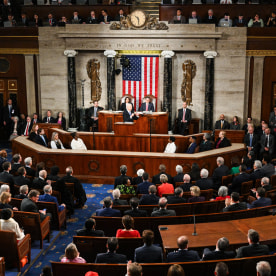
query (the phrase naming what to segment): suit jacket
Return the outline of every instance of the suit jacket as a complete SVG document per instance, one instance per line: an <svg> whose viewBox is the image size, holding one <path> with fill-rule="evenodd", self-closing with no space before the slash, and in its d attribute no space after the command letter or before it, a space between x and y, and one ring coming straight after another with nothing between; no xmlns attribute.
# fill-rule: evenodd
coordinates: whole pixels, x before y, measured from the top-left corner
<svg viewBox="0 0 276 276"><path fill-rule="evenodd" d="M15 185L19 186L28 185L29 188L31 184L31 183L29 179L21 175L20 175L16 177L15 176L14 181Z"/></svg>
<svg viewBox="0 0 276 276"><path fill-rule="evenodd" d="M199 148L199 152L207 151L212 149L212 145L210 141L206 140L208 141L202 141L200 144Z"/></svg>
<svg viewBox="0 0 276 276"><path fill-rule="evenodd" d="M8 183L10 187L11 194L13 195L14 193L14 179L12 175L5 171L4 171L0 173L0 181L6 183Z"/></svg>
<svg viewBox="0 0 276 276"><path fill-rule="evenodd" d="M143 195L140 199L139 204L142 205L154 205L158 204L159 200L159 197L154 194L145 194L147 195Z"/></svg>
<svg viewBox="0 0 276 276"><path fill-rule="evenodd" d="M92 18L91 16L87 18L86 23L87 24L98 24L99 23L97 18Z"/></svg>
<svg viewBox="0 0 276 276"><path fill-rule="evenodd" d="M238 192L240 195L241 191L241 184L244 182L250 181L250 175L246 173L241 173L235 177L234 178L232 182L232 185L229 185L229 194L231 194L233 192Z"/></svg>
<svg viewBox="0 0 276 276"><path fill-rule="evenodd" d="M152 182L154 184L161 184L160 180L160 176L161 174L165 174L168 178L168 183L172 184L173 183L173 179L172 176L166 173L160 173L158 174L154 176L153 175Z"/></svg>
<svg viewBox="0 0 276 276"><path fill-rule="evenodd" d="M10 173L12 174L17 173L18 168L23 167L21 166L24 166L19 163L16 163L12 164Z"/></svg>
<svg viewBox="0 0 276 276"><path fill-rule="evenodd" d="M143 180L142 176L136 176L138 177L134 177L132 180L132 183L133 185L137 185L143 182Z"/></svg>
<svg viewBox="0 0 276 276"><path fill-rule="evenodd" d="M218 148L222 148L226 147L231 146L231 144L229 140L225 137L224 138L220 143L218 147ZM222 139L218 138L215 143L215 147L214 145L215 149L216 147L218 143L218 142Z"/></svg>
<svg viewBox="0 0 276 276"><path fill-rule="evenodd" d="M63 130L66 130L66 119L63 117L62 116L61 125ZM58 118L56 118L55 121L55 123L58 123Z"/></svg>
<svg viewBox="0 0 276 276"><path fill-rule="evenodd" d="M205 201L205 197L203 196L194 196L188 199L188 203L197 202L201 202Z"/></svg>
<svg viewBox="0 0 276 276"><path fill-rule="evenodd" d="M104 16L101 15L99 18L99 23L103 23L102 22L104 23ZM109 23L113 20L111 16L107 15L107 22Z"/></svg>
<svg viewBox="0 0 276 276"><path fill-rule="evenodd" d="M247 209L247 204L244 202L240 202L238 203L237 203L230 205L227 207L223 208L223 212L232 211L244 210Z"/></svg>
<svg viewBox="0 0 276 276"><path fill-rule="evenodd" d="M85 229L76 230L77 236L90 236L99 237L103 237L105 236L103 231L101 230L92 230L90 231L84 228Z"/></svg>
<svg viewBox="0 0 276 276"><path fill-rule="evenodd" d="M205 249L204 250L203 255L204 255L202 259L203 261L210 260L218 260L222 259L235 258L236 254L234 251L215 251L217 250L211 251L207 248Z"/></svg>
<svg viewBox="0 0 276 276"><path fill-rule="evenodd" d="M200 256L199 258L198 252L191 250L183 250L179 249L178 251L168 253L167 258L167 262L187 262L196 261L200 261Z"/></svg>
<svg viewBox="0 0 276 276"><path fill-rule="evenodd" d="M36 173L37 172L33 169L29 167L26 167L25 165L26 172L28 176L32 176L35 177Z"/></svg>
<svg viewBox="0 0 276 276"><path fill-rule="evenodd" d="M201 19L199 16L196 16L197 22L197 24L200 24L202 20ZM194 17L189 17L189 19L192 19Z"/></svg>
<svg viewBox="0 0 276 276"><path fill-rule="evenodd" d="M253 133L252 142L252 149L255 153L258 149L258 135ZM247 148L248 147L250 146L250 135L251 134L247 133L244 138L244 142Z"/></svg>
<svg viewBox="0 0 276 276"><path fill-rule="evenodd" d="M154 107L153 103L150 102L148 105L148 111L150 111L154 112ZM144 111L146 111L146 103L142 103L142 104L139 110L143 112Z"/></svg>
<svg viewBox="0 0 276 276"><path fill-rule="evenodd" d="M213 24L217 25L218 20L217 19L215 16L211 16L213 17L211 18L210 19L208 15L204 20L204 23L207 24Z"/></svg>
<svg viewBox="0 0 276 276"><path fill-rule="evenodd" d="M93 106L89 108L87 112L87 115L89 118L94 117L94 106ZM96 117L98 117L98 113L103 110L104 110L104 108L99 106L97 108Z"/></svg>
<svg viewBox="0 0 276 276"><path fill-rule="evenodd" d="M28 212L39 213L40 215L41 222L46 216L44 214L40 213L38 208L35 202L34 202L30 199L28 198L26 198L22 200L20 208L21 211Z"/></svg>
<svg viewBox="0 0 276 276"><path fill-rule="evenodd" d="M145 181L143 182L139 184L138 183L136 194L148 194L148 190L151 185L153 185L153 184L147 181Z"/></svg>
<svg viewBox="0 0 276 276"><path fill-rule="evenodd" d="M265 165L260 169L264 175L264 176L269 177L270 177L275 174L275 170L274 166L270 163L266 164L268 165Z"/></svg>
<svg viewBox="0 0 276 276"><path fill-rule="evenodd" d="M168 196L167 201L168 199L168 204L175 204L182 203L186 203L186 199L178 196L172 195L174 196Z"/></svg>
<svg viewBox="0 0 276 276"><path fill-rule="evenodd" d="M34 179L32 184L31 185L32 188L37 189L43 189L46 184L47 186L47 182L43 179L39 177Z"/></svg>
<svg viewBox="0 0 276 276"><path fill-rule="evenodd" d="M114 198L113 203L114 206L119 205L128 205L128 204L127 200L115 199Z"/></svg>
<svg viewBox="0 0 276 276"><path fill-rule="evenodd" d="M237 258L249 257L256 256L268 255L269 253L269 248L267 245L257 244L250 244L252 245L244 246L240 247L237 252Z"/></svg>
<svg viewBox="0 0 276 276"><path fill-rule="evenodd" d="M47 135L43 135L45 140L45 144L44 142L40 135L38 135L35 137L35 141L36 143L46 147L48 147L48 140L46 136Z"/></svg>
<svg viewBox="0 0 276 276"><path fill-rule="evenodd" d="M186 19L185 16L181 15L180 17L180 21L178 18L178 16L174 16L172 21L170 22L173 23L175 22L173 21L179 21L182 23L180 24L185 24L186 23Z"/></svg>
<svg viewBox="0 0 276 276"><path fill-rule="evenodd" d="M210 178L202 178L198 180L197 180L195 185L199 187L201 189L199 190L204 190L213 189L213 180Z"/></svg>
<svg viewBox="0 0 276 276"><path fill-rule="evenodd" d="M127 263L127 258L126 256L122 254L118 254L113 252L109 252L105 253L101 253L97 254L96 258L95 263L105 263L110 264L123 263Z"/></svg>
<svg viewBox="0 0 276 276"><path fill-rule="evenodd" d="M153 211L151 214L151 216L155 217L164 216L176 216L176 212L174 210L162 209L158 209L160 210Z"/></svg>
<svg viewBox="0 0 276 276"><path fill-rule="evenodd" d="M120 109L121 111L125 111L126 109L126 103L125 102L121 104ZM132 105L132 109L131 112L134 112L134 108L132 103L129 103Z"/></svg>
<svg viewBox="0 0 276 276"><path fill-rule="evenodd" d="M183 180L184 174L182 173L180 173L176 175L173 177L173 183L171 183L175 186L176 183L179 182L183 182Z"/></svg>
<svg viewBox="0 0 276 276"><path fill-rule="evenodd" d="M162 263L163 261L163 259L162 248L154 245L147 246L145 243L144 245L140 247L135 249L134 258L134 262L143 263Z"/></svg>
<svg viewBox="0 0 276 276"><path fill-rule="evenodd" d="M48 117L46 116L45 116L42 121L42 123L48 123L48 120L47 122ZM50 122L49 123L55 123L55 118L54 117L50 117Z"/></svg>
<svg viewBox="0 0 276 276"><path fill-rule="evenodd" d="M33 126L33 124L42 123L40 122L42 121L38 118L37 117L36 123L35 123L33 117L31 120L31 126Z"/></svg>
<svg viewBox="0 0 276 276"><path fill-rule="evenodd" d="M194 153L197 146L197 144L195 143L191 143L188 148L186 152L187 153L191 154Z"/></svg>
<svg viewBox="0 0 276 276"><path fill-rule="evenodd" d="M275 139L273 135L270 134L269 137L269 153L271 156L274 152ZM260 153L264 153L265 152L266 142L266 136L264 133L261 137L260 144L261 146Z"/></svg>
<svg viewBox="0 0 276 276"><path fill-rule="evenodd" d="M19 112L16 106L14 105L12 105L11 109L11 113L10 115L8 106L7 104L3 109L3 121L7 122L7 123L11 122L10 116L11 115L12 116L11 117L18 116L19 116Z"/></svg>
<svg viewBox="0 0 276 276"><path fill-rule="evenodd" d="M220 165L222 166L218 167L214 170L212 178L214 183L214 189L218 189L221 185L222 176L225 176L229 174L229 168L225 165Z"/></svg>
<svg viewBox="0 0 276 276"><path fill-rule="evenodd" d="M121 217L121 212L118 210L110 208L102 208L104 209L100 209L96 210L96 216L100 216L115 217Z"/></svg>
<svg viewBox="0 0 276 276"><path fill-rule="evenodd" d="M243 18L241 22L240 23L238 18L235 18L233 24L233 26L240 27L247 27L248 22L247 21L247 20Z"/></svg>
<svg viewBox="0 0 276 276"><path fill-rule="evenodd" d="M54 196L52 196L48 194L44 194L39 196L39 201L46 202L53 202L57 204L58 210L60 213L63 209L64 210L65 207L60 205L59 204L56 197Z"/></svg>
<svg viewBox="0 0 276 276"><path fill-rule="evenodd" d="M127 110L124 110L123 115L123 121L126 122L133 122L135 120L139 119L135 114L132 118L131 116ZM132 109L131 114L132 114L134 113Z"/></svg>
<svg viewBox="0 0 276 276"><path fill-rule="evenodd" d="M25 135L25 133L26 127L28 122L24 122L21 127L21 134L24 135ZM32 129L33 124L31 123L33 122L30 122L28 130L28 135L29 135Z"/></svg>
<svg viewBox="0 0 276 276"><path fill-rule="evenodd" d="M190 191L190 187L194 186L194 184L190 183L183 183L180 187L182 188L184 192L189 192Z"/></svg>
<svg viewBox="0 0 276 276"><path fill-rule="evenodd" d="M230 126L228 122L225 120L224 121L222 128L221 127L221 120L217 120L219 121L216 121L215 125L215 129L229 129Z"/></svg>
<svg viewBox="0 0 276 276"><path fill-rule="evenodd" d="M264 175L263 171L261 169L257 169L251 173L250 176L250 180L253 180L254 182L254 184L257 179L261 179Z"/></svg>
<svg viewBox="0 0 276 276"><path fill-rule="evenodd" d="M127 184L127 180L128 178L131 182L132 184L132 178L129 176L125 175L121 175L117 177L116 176L114 184L114 188L115 190L117 186L121 184Z"/></svg>
<svg viewBox="0 0 276 276"><path fill-rule="evenodd" d="M261 197L260 198L252 202L253 203L248 205L249 209L253 208L262 207L268 206L272 205L272 201L271 198Z"/></svg>
<svg viewBox="0 0 276 276"><path fill-rule="evenodd" d="M191 120L191 110L188 108L186 108L185 117L186 122L187 120L187 124L189 124ZM178 110L178 119L180 125L183 118L183 108L182 108Z"/></svg>
<svg viewBox="0 0 276 276"><path fill-rule="evenodd" d="M147 217L147 211L145 210L141 210L137 208L136 209L126 210L124 213L124 215L130 215L132 217Z"/></svg>

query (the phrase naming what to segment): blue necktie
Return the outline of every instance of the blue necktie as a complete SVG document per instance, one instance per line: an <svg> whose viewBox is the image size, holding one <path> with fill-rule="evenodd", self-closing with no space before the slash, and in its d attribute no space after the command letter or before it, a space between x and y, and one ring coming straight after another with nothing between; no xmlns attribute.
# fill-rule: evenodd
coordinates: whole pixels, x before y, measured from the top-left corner
<svg viewBox="0 0 276 276"><path fill-rule="evenodd" d="M41 137L45 145L47 146L45 139L43 135L41 135Z"/></svg>
<svg viewBox="0 0 276 276"><path fill-rule="evenodd" d="M252 142L253 136L254 135L250 134L250 145L248 146L252 147Z"/></svg>

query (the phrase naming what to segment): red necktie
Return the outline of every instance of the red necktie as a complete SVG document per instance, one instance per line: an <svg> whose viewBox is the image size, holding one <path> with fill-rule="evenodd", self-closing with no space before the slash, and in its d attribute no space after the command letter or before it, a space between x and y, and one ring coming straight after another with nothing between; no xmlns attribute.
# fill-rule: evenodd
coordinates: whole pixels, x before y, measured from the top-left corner
<svg viewBox="0 0 276 276"><path fill-rule="evenodd" d="M29 123L28 121L26 128L25 136L28 136L29 134Z"/></svg>
<svg viewBox="0 0 276 276"><path fill-rule="evenodd" d="M146 111L148 111L148 102L146 105Z"/></svg>
<svg viewBox="0 0 276 276"><path fill-rule="evenodd" d="M183 109L183 118L182 120L184 123L185 119L185 115L186 111L187 110Z"/></svg>
<svg viewBox="0 0 276 276"><path fill-rule="evenodd" d="M50 120L48 116L47 123L50 123Z"/></svg>

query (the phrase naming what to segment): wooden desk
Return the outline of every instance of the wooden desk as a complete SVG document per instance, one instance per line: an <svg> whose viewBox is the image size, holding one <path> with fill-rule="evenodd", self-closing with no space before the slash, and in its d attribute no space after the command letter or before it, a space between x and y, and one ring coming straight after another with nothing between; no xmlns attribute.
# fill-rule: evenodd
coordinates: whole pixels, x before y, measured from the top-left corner
<svg viewBox="0 0 276 276"><path fill-rule="evenodd" d="M177 239L179 236L186 235L189 240L189 248L200 250L206 247L214 247L217 241L221 237L225 237L229 239L229 244L233 246L244 244L248 244L247 239L247 234L249 229L254 229L260 234L260 242L268 244L276 240L276 233L275 229L276 223L276 216L264 216L266 217L261 217L237 220L219 222L197 223L196 228L197 236L193 236L194 228L194 224L170 225L160 225L159 229L163 244L164 251L168 251L177 250ZM169 230L160 230L160 227L167 227Z"/></svg>
<svg viewBox="0 0 276 276"><path fill-rule="evenodd" d="M168 114L165 112L152 112L154 113L143 114L139 115L139 119L134 122L136 122L135 129L135 133L150 133L150 127L152 134L168 134ZM114 131L114 124L118 122L123 122L123 113L121 112L104 111L99 112L99 132L110 132ZM116 135L120 135L120 133L115 133Z"/></svg>
<svg viewBox="0 0 276 276"><path fill-rule="evenodd" d="M215 142L218 139L220 131L224 131L226 133L226 137L232 142L230 143L243 143L245 134L245 131L243 130L220 130L216 129L215 132Z"/></svg>

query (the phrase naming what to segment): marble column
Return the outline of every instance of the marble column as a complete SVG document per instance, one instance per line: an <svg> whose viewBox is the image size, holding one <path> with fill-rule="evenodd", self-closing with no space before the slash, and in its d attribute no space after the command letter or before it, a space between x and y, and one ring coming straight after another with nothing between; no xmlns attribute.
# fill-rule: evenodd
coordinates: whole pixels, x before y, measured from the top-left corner
<svg viewBox="0 0 276 276"><path fill-rule="evenodd" d="M104 53L104 54L107 58L107 95L108 109L111 110L116 110L116 104L115 85L115 57L117 53L116 51L112 50L106 50Z"/></svg>
<svg viewBox="0 0 276 276"><path fill-rule="evenodd" d="M77 102L76 87L76 83L75 62L75 56L77 55L77 51L73 50L65 50L63 54L67 56L68 66L67 64L68 82L68 93L69 113L69 129L73 129L72 130L77 128Z"/></svg>
<svg viewBox="0 0 276 276"><path fill-rule="evenodd" d="M214 94L214 59L217 55L217 52L213 51L207 51L203 53L206 58L206 68L205 89L205 99L204 120L204 130L212 130L213 128L213 114Z"/></svg>
<svg viewBox="0 0 276 276"><path fill-rule="evenodd" d="M164 69L163 88L163 100L162 111L167 112L168 112L168 130L171 131L172 127L172 77L172 57L174 56L174 52L172 51L162 51L160 56L164 57Z"/></svg>

